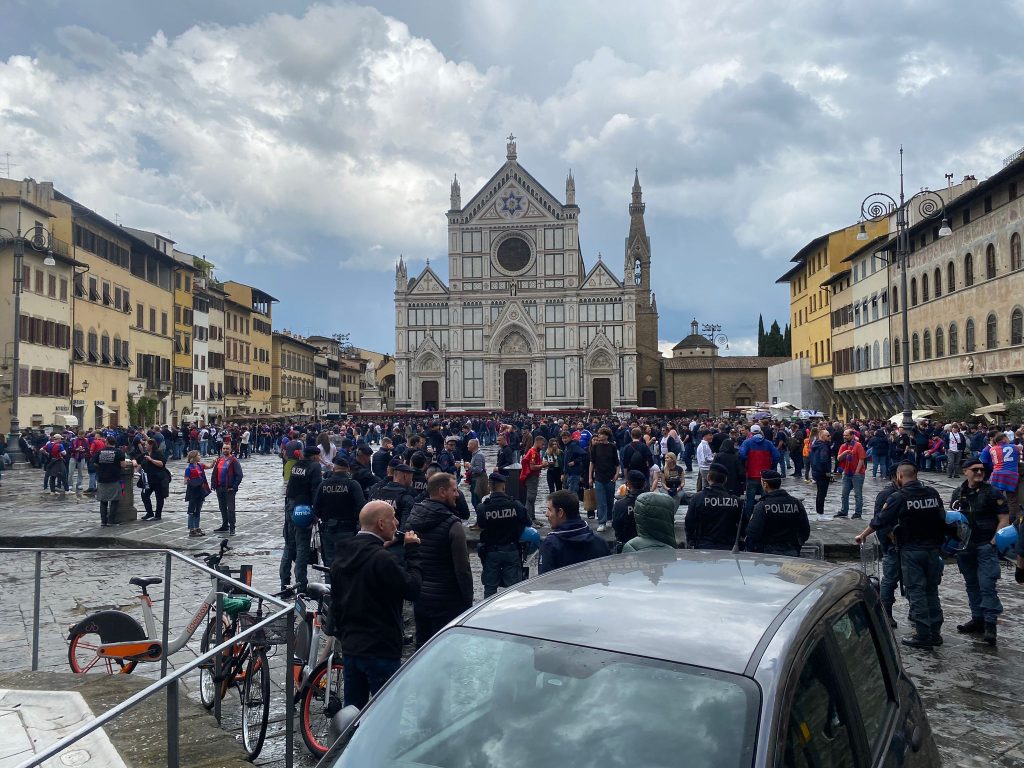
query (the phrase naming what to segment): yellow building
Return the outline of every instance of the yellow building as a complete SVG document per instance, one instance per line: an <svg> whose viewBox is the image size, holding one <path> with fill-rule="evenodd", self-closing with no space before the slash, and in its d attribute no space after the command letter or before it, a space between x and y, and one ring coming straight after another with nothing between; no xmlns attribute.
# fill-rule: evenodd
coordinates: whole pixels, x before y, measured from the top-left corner
<svg viewBox="0 0 1024 768"><path fill-rule="evenodd" d="M247 414L269 413L272 409L271 399L272 395L272 304L278 300L259 289L234 281L226 281L222 286L229 300L225 307L225 320L229 337L233 334L240 347L244 344L245 368L235 368L239 375L248 377L245 399L238 402L237 412ZM225 374L225 389L227 395L231 359L228 355L226 338L225 354L227 359ZM231 402L227 401L226 407L231 410ZM241 360L235 359L235 363L241 364Z"/></svg>
<svg viewBox="0 0 1024 768"><path fill-rule="evenodd" d="M791 352L793 359L804 358L809 359L811 376L819 396L826 407L826 413L832 413L837 404L833 391L831 306L829 280L839 273L849 269L843 260L864 245L856 239L861 225L855 224L815 238L806 245L791 259L793 266L776 281L789 285L790 297ZM887 232L888 222L865 222L865 229L869 238L873 239Z"/></svg>
<svg viewBox="0 0 1024 768"><path fill-rule="evenodd" d="M272 336L272 412L292 416L309 416L314 414L314 357L319 351L317 347L289 334L274 332Z"/></svg>
<svg viewBox="0 0 1024 768"><path fill-rule="evenodd" d="M172 407L177 420L188 422L196 420L193 402L195 398L193 385L195 368L198 361L194 356L194 342L196 332L194 328L194 281L200 271L193 265L193 255L175 250L174 295L174 375L172 398Z"/></svg>
<svg viewBox="0 0 1024 768"><path fill-rule="evenodd" d="M225 415L228 419L238 416L244 416L250 413L250 399L252 395L252 357L250 335L252 312L248 305L239 303L227 297L224 301L224 399Z"/></svg>

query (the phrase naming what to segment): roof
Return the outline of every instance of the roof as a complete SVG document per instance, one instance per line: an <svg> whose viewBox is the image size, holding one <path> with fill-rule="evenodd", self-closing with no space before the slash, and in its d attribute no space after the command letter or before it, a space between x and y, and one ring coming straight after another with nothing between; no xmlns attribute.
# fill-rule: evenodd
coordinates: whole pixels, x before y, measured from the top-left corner
<svg viewBox="0 0 1024 768"><path fill-rule="evenodd" d="M810 595L809 585L842 570L820 561L751 555L666 549L604 557L558 570L513 586L465 616L461 622L465 626L645 656L741 673L759 650L763 636L772 637L790 605Z"/></svg>
<svg viewBox="0 0 1024 768"><path fill-rule="evenodd" d="M892 233L885 233L867 242L862 246L841 260L843 262L850 262L859 257L871 251L879 250L878 246L880 246L883 242L887 242L890 238L895 242L896 236Z"/></svg>
<svg viewBox="0 0 1024 768"><path fill-rule="evenodd" d="M319 348L305 340L296 337L290 334L277 331L272 331L272 340L279 340L283 343L289 343L308 349L309 351L318 352Z"/></svg>
<svg viewBox="0 0 1024 768"><path fill-rule="evenodd" d="M712 359L716 370L739 369L766 369L770 366L790 361L789 357L735 356L684 356L682 357L666 357L661 360L663 367L667 370L700 370L712 368Z"/></svg>
<svg viewBox="0 0 1024 768"><path fill-rule="evenodd" d="M776 281L777 285L779 283L790 282L794 276L805 269L805 262L801 262L796 264L780 277Z"/></svg>
<svg viewBox="0 0 1024 768"><path fill-rule="evenodd" d="M821 283L821 287L828 287L850 275L852 271L851 269L844 269Z"/></svg>
<svg viewBox="0 0 1024 768"><path fill-rule="evenodd" d="M805 262L808 254L813 250L822 244L827 242L830 235L841 230L835 230L834 232L821 235L813 239L802 248L791 260L793 262Z"/></svg>
<svg viewBox="0 0 1024 768"><path fill-rule="evenodd" d="M112 222L93 210L75 200L69 196L55 189L54 194L54 199L68 203L73 209L75 216L83 218L95 220L112 232L116 232L126 240L133 244L142 246L147 249L147 253L164 259L172 266L177 263L170 254L167 254L156 248L146 240L134 234L130 228Z"/></svg>
<svg viewBox="0 0 1024 768"><path fill-rule="evenodd" d="M704 347L709 348L718 348L713 342L706 337L700 334L690 334L673 347L673 350Z"/></svg>

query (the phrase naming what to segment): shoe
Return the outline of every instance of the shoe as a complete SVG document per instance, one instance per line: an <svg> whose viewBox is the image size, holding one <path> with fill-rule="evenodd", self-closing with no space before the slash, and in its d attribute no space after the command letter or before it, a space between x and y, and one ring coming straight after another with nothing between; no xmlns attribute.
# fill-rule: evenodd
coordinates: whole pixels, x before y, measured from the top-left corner
<svg viewBox="0 0 1024 768"><path fill-rule="evenodd" d="M848 519L848 514L836 514L833 519Z"/></svg>
<svg viewBox="0 0 1024 768"><path fill-rule="evenodd" d="M993 622L985 622L984 629L983 639L985 643L991 646L995 646L997 643L997 624Z"/></svg>
<svg viewBox="0 0 1024 768"><path fill-rule="evenodd" d="M148 513L141 519L144 521L154 519L155 517L153 513Z"/></svg>
<svg viewBox="0 0 1024 768"><path fill-rule="evenodd" d="M930 649L933 647L931 637L922 637L916 634L904 636L901 640L901 643L906 646L913 648Z"/></svg>
<svg viewBox="0 0 1024 768"><path fill-rule="evenodd" d="M862 514L855 514L851 516L851 519L862 519Z"/></svg>
<svg viewBox="0 0 1024 768"><path fill-rule="evenodd" d="M236 532L235 528L230 528L227 535L232 536L236 534Z"/></svg>
<svg viewBox="0 0 1024 768"><path fill-rule="evenodd" d="M101 522L101 527L108 527L109 524L106 522Z"/></svg>
<svg viewBox="0 0 1024 768"><path fill-rule="evenodd" d="M198 528L194 530L196 530L198 536L205 536L207 535L205 531L202 530L204 529Z"/></svg>
<svg viewBox="0 0 1024 768"><path fill-rule="evenodd" d="M218 528L213 530L214 533L224 533L229 531L229 527L225 526L222 526Z"/></svg>
<svg viewBox="0 0 1024 768"><path fill-rule="evenodd" d="M937 647L943 645L944 640L941 634L931 634L931 641L932 645Z"/></svg>
<svg viewBox="0 0 1024 768"><path fill-rule="evenodd" d="M972 618L971 620L964 624L957 625L957 631L962 634L983 634L986 627L985 622L979 618Z"/></svg>
<svg viewBox="0 0 1024 768"><path fill-rule="evenodd" d="M190 529L188 532L188 536L191 537L196 537L200 535L198 529Z"/></svg>
<svg viewBox="0 0 1024 768"><path fill-rule="evenodd" d="M597 532L604 532L606 529L606 524L602 523L600 524L599 524L597 528Z"/></svg>

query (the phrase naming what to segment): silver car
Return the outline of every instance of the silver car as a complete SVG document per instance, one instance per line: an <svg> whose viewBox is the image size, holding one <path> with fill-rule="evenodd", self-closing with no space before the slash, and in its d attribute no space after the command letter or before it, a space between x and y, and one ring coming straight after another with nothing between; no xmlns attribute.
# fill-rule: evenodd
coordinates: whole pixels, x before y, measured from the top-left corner
<svg viewBox="0 0 1024 768"><path fill-rule="evenodd" d="M469 610L420 649L361 713L350 706L340 713L341 736L320 765L359 768L390 767L559 768L602 766L649 768L797 767L936 766L941 763L918 693L906 675L877 596L862 571L809 560L674 550L652 550L591 560L524 582Z"/></svg>

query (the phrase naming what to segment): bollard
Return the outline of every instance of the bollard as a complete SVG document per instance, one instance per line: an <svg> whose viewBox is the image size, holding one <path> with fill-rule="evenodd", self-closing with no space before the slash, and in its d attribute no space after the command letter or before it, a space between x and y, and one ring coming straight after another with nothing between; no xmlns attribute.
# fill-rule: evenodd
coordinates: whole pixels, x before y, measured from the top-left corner
<svg viewBox="0 0 1024 768"><path fill-rule="evenodd" d="M31 668L33 672L38 670L39 646L40 605L41 599L41 565L42 551L37 549L35 553L34 576L33 621L32 638L32 659Z"/></svg>
<svg viewBox="0 0 1024 768"><path fill-rule="evenodd" d="M163 654L161 660L161 678L165 677L167 673L170 612L170 594L171 572L171 555L168 551L165 555L164 578L164 596L162 638L162 644Z"/></svg>
<svg viewBox="0 0 1024 768"><path fill-rule="evenodd" d="M169 682L167 686L167 762L168 768L179 768L179 681L175 679Z"/></svg>
<svg viewBox="0 0 1024 768"><path fill-rule="evenodd" d="M214 656L214 673L215 697L214 712L217 723L221 724L221 706L220 689L221 691L220 679L223 671L221 662L222 654L219 653ZM214 647L219 646L223 641L223 598L220 588L220 582L218 579L215 608L215 616L216 622Z"/></svg>

